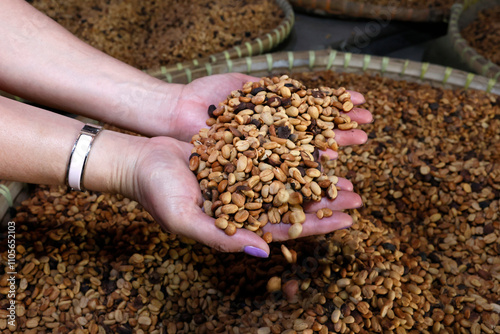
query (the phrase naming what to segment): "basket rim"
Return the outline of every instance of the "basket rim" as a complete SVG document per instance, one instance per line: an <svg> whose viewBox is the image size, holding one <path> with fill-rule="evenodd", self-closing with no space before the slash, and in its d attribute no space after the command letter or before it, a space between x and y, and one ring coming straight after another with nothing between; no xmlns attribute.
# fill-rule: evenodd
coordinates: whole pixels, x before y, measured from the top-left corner
<svg viewBox="0 0 500 334"><path fill-rule="evenodd" d="M451 11L451 7L411 8L398 6L398 2L395 1L393 5L381 5L349 0L290 0L290 2L296 10L323 16L344 16L352 18L381 19L381 14L389 14L391 20L397 20L411 22L444 22L449 16Z"/></svg>
<svg viewBox="0 0 500 334"><path fill-rule="evenodd" d="M457 3L452 6L452 10L448 26L448 32L455 52L460 55L460 59L464 62L477 73L484 76L494 78L496 81L500 75L500 66L494 63L477 52L462 36L459 26L459 22L462 14L468 9L475 4L470 5L468 4L465 5Z"/></svg>
<svg viewBox="0 0 500 334"><path fill-rule="evenodd" d="M0 222L8 215L9 209L14 208L16 203L16 199L26 186L26 184L21 182L9 181L0 180Z"/></svg>
<svg viewBox="0 0 500 334"><path fill-rule="evenodd" d="M206 63L216 63L222 60L239 58L263 54L270 51L285 40L290 34L295 22L295 14L293 8L287 0L274 0L284 13L284 18L276 27L266 34L251 41L246 42L241 46L237 45L226 50L201 58L180 62L176 64L157 67L143 70L145 72L149 74L154 74L159 72L164 73L172 72L186 68L194 68L202 66Z"/></svg>
<svg viewBox="0 0 500 334"><path fill-rule="evenodd" d="M265 75L281 70L289 72L323 70L335 70L341 72L347 72L378 73L383 76L396 76L402 80L414 80L422 82L429 82L444 86L448 85L457 88L470 89L476 89L500 95L500 85L495 78L490 78L449 67L433 64L402 59L361 54L346 53L334 50L310 50L308 51L296 51L280 52L231 60L227 59L214 64L207 63L204 67L192 68L186 68L172 72L161 73L155 77L168 82L177 83L188 83L197 78L214 74L237 72L258 76Z"/></svg>
<svg viewBox="0 0 500 334"><path fill-rule="evenodd" d="M411 80L423 83L430 83L444 87L448 86L455 88L483 90L500 96L500 84L496 78L489 78L476 74L444 66L401 59L360 54L345 53L333 50L311 50L307 51L269 53L257 56L223 60L216 63L207 63L203 66L195 68L186 67L180 70L164 73L160 72L158 78L171 83L188 83L197 78L214 74L237 72L256 75L268 75L275 71L310 71L333 70L344 72L376 73L382 76L394 77L403 80ZM0 193L0 219L5 216L9 208L8 197L15 198L21 191L25 184L19 182L5 181L0 180L0 184L10 184L7 197ZM16 192L9 189L14 185L20 189Z"/></svg>

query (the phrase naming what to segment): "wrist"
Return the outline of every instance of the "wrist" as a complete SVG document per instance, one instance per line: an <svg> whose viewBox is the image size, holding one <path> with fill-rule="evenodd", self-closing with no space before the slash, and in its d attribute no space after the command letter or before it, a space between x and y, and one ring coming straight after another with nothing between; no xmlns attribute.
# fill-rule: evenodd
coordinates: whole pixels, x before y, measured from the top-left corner
<svg viewBox="0 0 500 334"><path fill-rule="evenodd" d="M134 191L136 187L134 173L142 148L149 139L142 137L138 137L107 130L103 130L96 139L89 154L82 186L88 190L112 193L119 193L128 197L133 197Z"/></svg>
<svg viewBox="0 0 500 334"><path fill-rule="evenodd" d="M114 83L110 84L110 88L115 87L115 91L112 95L113 99L106 113L101 114L106 115L103 121L143 135L151 137L156 136L171 136L176 130L172 123L172 119L176 117L175 108L183 87L183 85L177 84L170 84L148 76L142 80L136 80L123 84L118 84Z"/></svg>

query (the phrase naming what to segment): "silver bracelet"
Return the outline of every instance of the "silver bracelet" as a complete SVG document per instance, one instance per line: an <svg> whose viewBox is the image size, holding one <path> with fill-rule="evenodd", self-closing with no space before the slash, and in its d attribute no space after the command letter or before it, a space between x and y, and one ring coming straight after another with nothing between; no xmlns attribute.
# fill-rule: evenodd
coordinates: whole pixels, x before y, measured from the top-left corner
<svg viewBox="0 0 500 334"><path fill-rule="evenodd" d="M74 144L70 157L67 170L67 184L74 190L82 191L83 177L88 156L95 138L103 128L101 126L90 124L85 124L83 128L82 128L78 137Z"/></svg>

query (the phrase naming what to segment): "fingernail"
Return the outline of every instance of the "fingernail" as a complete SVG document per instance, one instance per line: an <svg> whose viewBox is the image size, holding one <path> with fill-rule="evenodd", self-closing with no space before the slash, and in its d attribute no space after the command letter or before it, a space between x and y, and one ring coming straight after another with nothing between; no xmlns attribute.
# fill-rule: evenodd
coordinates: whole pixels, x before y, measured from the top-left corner
<svg viewBox="0 0 500 334"><path fill-rule="evenodd" d="M270 255L268 253L261 249L253 246L245 246L244 248L244 252L249 255L256 257L262 258L266 258Z"/></svg>

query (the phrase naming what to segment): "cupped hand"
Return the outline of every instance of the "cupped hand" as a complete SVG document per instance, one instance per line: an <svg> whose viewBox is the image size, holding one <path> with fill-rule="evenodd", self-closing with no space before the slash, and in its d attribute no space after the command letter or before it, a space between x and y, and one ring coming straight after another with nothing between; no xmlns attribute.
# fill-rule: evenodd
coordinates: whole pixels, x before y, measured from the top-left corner
<svg viewBox="0 0 500 334"><path fill-rule="evenodd" d="M206 122L208 118L208 107L211 105L217 105L228 97L232 91L237 90L242 88L244 83L251 81L257 81L261 79L254 77L239 73L231 73L208 76L197 79L183 87L172 113L173 114L168 121L170 130L168 135L177 139L189 142L194 134L197 134L201 128L207 127Z"/></svg>
<svg viewBox="0 0 500 334"><path fill-rule="evenodd" d="M215 226L215 219L205 214L201 209L203 200L197 179L190 169L188 159L193 145L166 137L156 137L150 139L143 145L136 163L134 167L132 192L131 196L140 202L163 228L171 233L183 235L198 241L220 251L229 252L239 252L244 251L255 256L266 257L269 253L269 246L263 239L253 232L243 228L238 230L233 236L229 236ZM341 210L360 207L362 203L360 196L354 193L352 185L348 180L340 179L338 185L341 189L338 193L338 197L333 201L324 199L320 202L308 204L305 208L306 218L301 236L320 234L325 234L338 229L349 227L352 223L352 218ZM274 241L282 241L288 239L288 229L290 225L282 223L276 224L268 223L264 228L264 232L272 232ZM315 215L316 209L328 207L334 211L333 216L319 220ZM360 141L347 136L345 140L346 144Z"/></svg>
<svg viewBox="0 0 500 334"><path fill-rule="evenodd" d="M168 119L169 127L168 136L181 140L189 142L192 136L197 133L202 127L207 127L206 122L208 115L208 108L211 104L216 105L225 100L231 91L241 89L244 83L251 81L255 82L261 80L259 78L239 73L230 73L208 76L197 79L183 87L181 93L172 110L172 115ZM366 134L360 130L355 129L350 131L345 131L335 130L337 142L341 146L359 144L366 142ZM372 116L370 112L364 109L355 107L347 114L354 121L363 124L372 122ZM359 93L350 91L352 103L356 106L365 103L364 97ZM331 158L336 158L336 154L332 151L328 153Z"/></svg>

